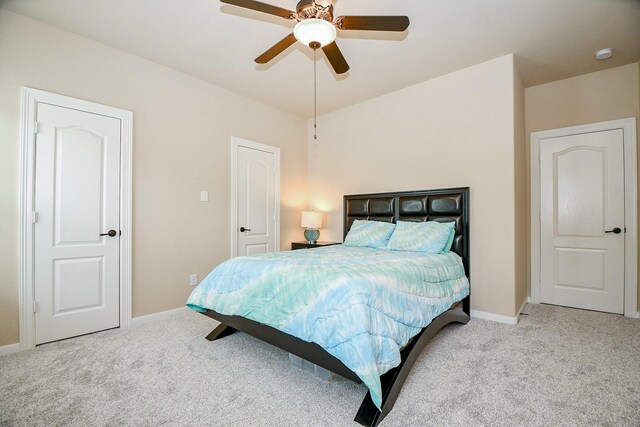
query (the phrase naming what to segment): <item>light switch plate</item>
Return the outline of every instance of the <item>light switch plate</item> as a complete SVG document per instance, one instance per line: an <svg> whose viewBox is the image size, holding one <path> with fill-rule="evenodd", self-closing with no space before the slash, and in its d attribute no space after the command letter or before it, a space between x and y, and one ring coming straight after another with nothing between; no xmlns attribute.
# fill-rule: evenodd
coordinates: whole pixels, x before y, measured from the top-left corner
<svg viewBox="0 0 640 427"><path fill-rule="evenodd" d="M203 202L208 202L209 200L209 195L208 191L201 191L200 200Z"/></svg>
<svg viewBox="0 0 640 427"><path fill-rule="evenodd" d="M198 283L198 275L196 274L191 274L190 277L190 285L192 286L196 286Z"/></svg>

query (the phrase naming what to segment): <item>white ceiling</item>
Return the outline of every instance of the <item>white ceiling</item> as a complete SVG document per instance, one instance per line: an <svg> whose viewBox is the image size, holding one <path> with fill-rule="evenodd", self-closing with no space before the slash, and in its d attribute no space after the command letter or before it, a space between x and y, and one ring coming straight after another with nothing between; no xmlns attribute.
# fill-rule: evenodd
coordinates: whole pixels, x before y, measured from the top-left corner
<svg viewBox="0 0 640 427"><path fill-rule="evenodd" d="M407 33L398 34L374 32L339 31L338 44L351 67L347 75L335 76L322 54L318 66L318 112L323 113L510 53L516 54L522 79L526 87L638 61L640 57L640 0L334 0L335 15L408 15L412 21ZM223 4L217 0L0 0L2 7L162 64L305 118L313 114L312 50L297 43L265 67L257 65L252 60L290 32L294 23L284 19ZM614 57L605 61L595 61L593 52L604 47L614 47ZM295 10L296 0L261 0L282 7Z"/></svg>

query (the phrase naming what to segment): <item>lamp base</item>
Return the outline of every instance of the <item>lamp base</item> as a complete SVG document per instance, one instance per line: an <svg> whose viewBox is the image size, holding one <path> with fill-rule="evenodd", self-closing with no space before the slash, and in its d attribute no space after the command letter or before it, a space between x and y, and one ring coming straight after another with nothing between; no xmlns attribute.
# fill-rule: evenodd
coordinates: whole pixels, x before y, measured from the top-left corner
<svg viewBox="0 0 640 427"><path fill-rule="evenodd" d="M320 233L318 229L308 228L304 231L304 236L308 243L311 244L315 244L317 241L320 235Z"/></svg>

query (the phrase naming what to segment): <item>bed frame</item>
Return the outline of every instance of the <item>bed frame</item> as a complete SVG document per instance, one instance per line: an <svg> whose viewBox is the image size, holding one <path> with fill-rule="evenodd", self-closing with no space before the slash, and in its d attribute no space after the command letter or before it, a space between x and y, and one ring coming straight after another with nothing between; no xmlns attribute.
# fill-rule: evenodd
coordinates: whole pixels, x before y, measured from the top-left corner
<svg viewBox="0 0 640 427"><path fill-rule="evenodd" d="M461 256L467 277L470 277L469 238L469 187L405 192L366 194L344 196L344 237L355 220L373 220L390 222L405 221L438 221L445 222L454 221L456 225L456 233L451 250ZM423 348L438 331L450 323L466 324L470 317L470 296L437 317L425 328L413 338L401 352L401 364L381 376L382 392L382 411L374 405L368 391L356 415L355 421L366 426L375 426L391 411L405 380ZM239 331L244 332L335 373L356 382L361 383L360 378L340 361L314 342L307 342L266 325L238 316L227 316L208 309L205 315L222 323L205 338L211 341L225 337Z"/></svg>

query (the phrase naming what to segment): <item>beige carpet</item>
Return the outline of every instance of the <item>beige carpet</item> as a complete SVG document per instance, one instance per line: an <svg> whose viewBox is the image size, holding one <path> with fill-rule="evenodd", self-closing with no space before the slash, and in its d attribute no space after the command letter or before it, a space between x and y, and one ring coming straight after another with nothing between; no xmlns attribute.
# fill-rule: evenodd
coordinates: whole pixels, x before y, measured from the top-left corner
<svg viewBox="0 0 640 427"><path fill-rule="evenodd" d="M287 354L240 332L211 344L203 338L216 324L206 317L185 311L171 318L127 330L114 330L45 345L27 352L0 357L0 425L85 426L144 425L349 426L365 393L364 387L345 380L325 381L290 365ZM528 305L519 325L512 326L473 319L467 326L449 325L427 346L411 373L391 414L383 421L382 426L433 425L571 425L640 426L640 320L605 314L541 305Z"/></svg>

